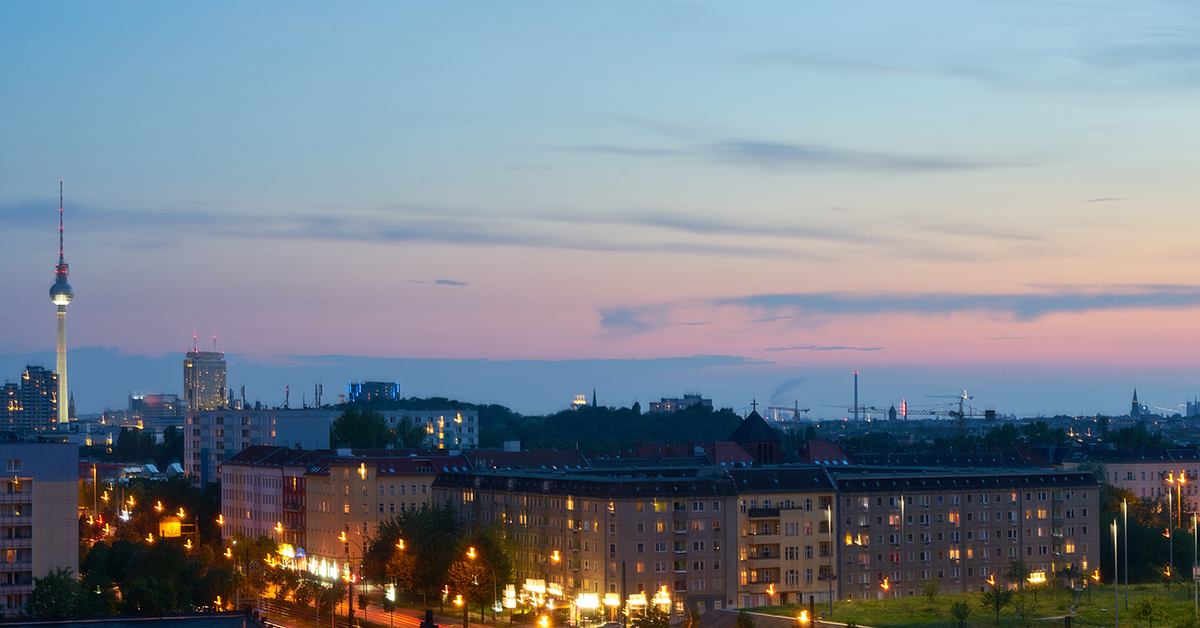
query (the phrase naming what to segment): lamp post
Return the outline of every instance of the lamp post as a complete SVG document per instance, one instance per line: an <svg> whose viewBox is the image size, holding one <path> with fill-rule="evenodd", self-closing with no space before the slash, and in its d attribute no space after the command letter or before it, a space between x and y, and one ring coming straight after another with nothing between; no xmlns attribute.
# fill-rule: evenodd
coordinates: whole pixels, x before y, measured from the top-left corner
<svg viewBox="0 0 1200 628"><path fill-rule="evenodd" d="M477 555L474 547L473 546L468 549L467 555L472 562L477 558L488 567L492 575L493 583L493 604L498 598L498 587L496 575L494 568L489 560ZM496 612L493 608L493 620L496 621ZM481 616L484 614L481 608Z"/></svg>
<svg viewBox="0 0 1200 628"><path fill-rule="evenodd" d="M833 580L834 576L833 563L833 555L835 550L832 520L832 499L828 504L826 511L827 526L829 537L828 575L829 593L829 613L828 618L832 620L833 614Z"/></svg>
<svg viewBox="0 0 1200 628"><path fill-rule="evenodd" d="M1119 595L1115 577L1114 578L1114 608L1115 628L1119 628ZM1114 560L1114 571L1119 562L1118 557L1117 534L1117 523L1115 518L1112 524Z"/></svg>
<svg viewBox="0 0 1200 628"><path fill-rule="evenodd" d="M348 605L348 615L347 624L348 628L353 626L354 608L354 598L355 584L353 578L351 558L349 556L349 544L354 544L360 551L360 561L365 554L362 546L352 540L348 539L344 531L340 533L339 540L347 544L344 551L347 555L347 571L349 572L347 597Z"/></svg>
<svg viewBox="0 0 1200 628"><path fill-rule="evenodd" d="M1125 594L1124 598L1125 604L1125 609L1128 610L1128 521L1127 500L1123 499L1122 507L1123 515L1123 523L1124 529L1123 533L1124 541L1124 546L1123 551L1126 557L1126 561L1124 566ZM1114 586L1116 586L1116 574L1114 570Z"/></svg>

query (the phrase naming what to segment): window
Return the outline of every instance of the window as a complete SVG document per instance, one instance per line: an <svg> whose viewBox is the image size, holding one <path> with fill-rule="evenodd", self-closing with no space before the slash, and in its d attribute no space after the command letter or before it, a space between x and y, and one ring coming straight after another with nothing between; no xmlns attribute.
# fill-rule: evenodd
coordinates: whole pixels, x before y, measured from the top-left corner
<svg viewBox="0 0 1200 628"><path fill-rule="evenodd" d="M664 542L655 543L655 552L667 552L667 544Z"/></svg>
<svg viewBox="0 0 1200 628"><path fill-rule="evenodd" d="M704 511L704 503L700 501L697 501L692 503L692 511Z"/></svg>
<svg viewBox="0 0 1200 628"><path fill-rule="evenodd" d="M644 523L637 523L636 528L638 533L643 533L644 531Z"/></svg>
<svg viewBox="0 0 1200 628"><path fill-rule="evenodd" d="M813 559L813 546L809 545L805 547L805 559Z"/></svg>
<svg viewBox="0 0 1200 628"><path fill-rule="evenodd" d="M642 543L638 543L637 546L637 553L644 553L644 544Z"/></svg>

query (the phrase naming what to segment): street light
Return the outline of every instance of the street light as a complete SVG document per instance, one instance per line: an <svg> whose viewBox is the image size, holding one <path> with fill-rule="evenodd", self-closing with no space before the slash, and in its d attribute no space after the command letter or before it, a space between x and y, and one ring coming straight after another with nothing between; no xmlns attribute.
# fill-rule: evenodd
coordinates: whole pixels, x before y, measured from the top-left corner
<svg viewBox="0 0 1200 628"><path fill-rule="evenodd" d="M1115 628L1119 628L1119 593L1114 576L1114 610ZM1117 523L1114 517L1112 524L1114 559L1114 567L1119 564L1118 556L1117 533Z"/></svg>
<svg viewBox="0 0 1200 628"><path fill-rule="evenodd" d="M833 569L833 556L835 549L832 522L832 506L833 500L828 502L826 510L827 530L829 535L828 558L828 571L827 578L829 586L829 613L828 618L832 620L833 614L833 580L834 576ZM903 496L901 499L902 517L903 522Z"/></svg>
<svg viewBox="0 0 1200 628"><path fill-rule="evenodd" d="M348 602L348 626L353 626L354 608L354 602L355 580L347 578L350 582L348 588L347 598ZM360 559L365 556L365 552L362 546L355 542L348 539L344 531L340 533L339 540L346 544L345 553L349 556L349 544L353 543L360 551ZM347 559L347 570L350 570L351 561Z"/></svg>
<svg viewBox="0 0 1200 628"><path fill-rule="evenodd" d="M481 561L486 565L487 565L492 574L493 582L493 604L498 598L498 587L496 573L490 560L480 557ZM471 546L467 553L468 557L473 560L477 557L474 546ZM496 621L496 612L493 607L493 620Z"/></svg>

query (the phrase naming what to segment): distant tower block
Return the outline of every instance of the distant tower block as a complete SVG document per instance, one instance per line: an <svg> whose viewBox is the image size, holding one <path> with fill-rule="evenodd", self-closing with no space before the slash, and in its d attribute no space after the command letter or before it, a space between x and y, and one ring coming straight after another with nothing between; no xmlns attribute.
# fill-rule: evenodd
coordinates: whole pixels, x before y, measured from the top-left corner
<svg viewBox="0 0 1200 628"><path fill-rule="evenodd" d="M65 330L66 306L73 300L73 289L67 281L68 277L68 266L64 259L63 240L63 222L62 181L60 178L60 224L59 228L60 242L59 260L56 269L56 279L49 291L50 298L57 307L57 359L58 393L58 424L64 424L68 423L68 404L64 402L69 399L68 393Z"/></svg>
<svg viewBox="0 0 1200 628"><path fill-rule="evenodd" d="M189 411L208 411L226 409L226 363L223 352L200 352L195 343L195 334L193 334L194 346L193 351L186 352L184 364L184 388Z"/></svg>

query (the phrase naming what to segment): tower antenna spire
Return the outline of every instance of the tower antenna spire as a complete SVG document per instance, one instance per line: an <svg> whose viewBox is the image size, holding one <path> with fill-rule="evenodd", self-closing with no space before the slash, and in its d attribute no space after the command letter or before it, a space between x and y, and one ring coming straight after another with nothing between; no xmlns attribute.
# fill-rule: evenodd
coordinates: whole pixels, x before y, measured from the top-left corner
<svg viewBox="0 0 1200 628"><path fill-rule="evenodd" d="M57 341L57 369L58 387L56 399L58 408L58 423L65 424L69 419L68 407L70 398L67 382L67 374L65 328L66 306L73 300L73 290L67 281L68 277L68 266L65 262L63 240L64 229L63 212L63 180L60 175L60 220L59 229L60 243L59 258L56 268L55 282L51 287L49 293L51 300L57 307L58 332Z"/></svg>

